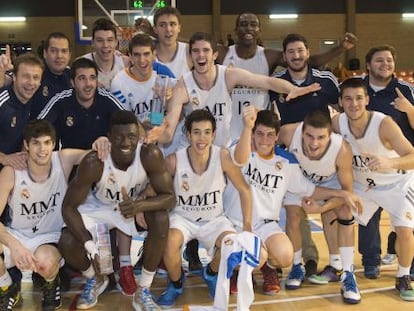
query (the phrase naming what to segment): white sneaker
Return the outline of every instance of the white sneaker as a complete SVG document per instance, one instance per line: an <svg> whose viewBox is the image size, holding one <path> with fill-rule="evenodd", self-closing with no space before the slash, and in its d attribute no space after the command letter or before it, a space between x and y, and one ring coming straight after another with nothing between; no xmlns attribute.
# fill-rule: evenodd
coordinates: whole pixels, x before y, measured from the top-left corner
<svg viewBox="0 0 414 311"><path fill-rule="evenodd" d="M397 258L396 254L391 254L387 253L387 255L386 253L382 259L381 258L381 263L384 265L391 265L397 262Z"/></svg>
<svg viewBox="0 0 414 311"><path fill-rule="evenodd" d="M106 276L97 276L87 279L80 297L79 298L77 304L77 308L82 310L89 309L93 307L97 304L99 295L103 293L109 283L109 278L105 275Z"/></svg>
<svg viewBox="0 0 414 311"><path fill-rule="evenodd" d="M341 288L341 292L342 298L345 303L352 304L357 304L361 302L361 297L356 280L354 273L345 270L341 276L341 281L342 283Z"/></svg>
<svg viewBox="0 0 414 311"><path fill-rule="evenodd" d="M139 287L135 293L133 299L132 305L133 305L134 310L139 311L160 311L162 310L154 301L150 292L148 288L143 287L143 288Z"/></svg>

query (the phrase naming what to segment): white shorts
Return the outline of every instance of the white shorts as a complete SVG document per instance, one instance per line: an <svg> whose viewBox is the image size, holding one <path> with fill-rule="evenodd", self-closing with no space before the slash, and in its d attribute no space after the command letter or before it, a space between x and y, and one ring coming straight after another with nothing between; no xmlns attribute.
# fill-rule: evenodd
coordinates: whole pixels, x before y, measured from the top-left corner
<svg viewBox="0 0 414 311"><path fill-rule="evenodd" d="M367 190L366 186L359 183L354 183L354 192L362 198L364 206L362 215L353 215L361 225L366 225L378 208L381 207L390 214L391 223L394 227L399 226L409 227L414 229L414 179L411 174L401 181L391 185L383 185Z"/></svg>
<svg viewBox="0 0 414 311"><path fill-rule="evenodd" d="M94 240L96 239L95 226L97 224L103 223L107 224L110 230L116 228L120 230L127 235L132 236L137 236L138 232L135 221L135 217L131 218L127 218L123 217L119 211L103 210L92 211L94 212L89 211L86 213L80 213L84 224L86 228L93 236Z"/></svg>
<svg viewBox="0 0 414 311"><path fill-rule="evenodd" d="M269 237L275 234L285 234L283 229L282 229L277 221L270 221L266 222L262 221L255 224L253 228L253 233L260 237L261 241L265 242ZM238 233L241 233L243 230L243 228L239 226L235 225L234 225Z"/></svg>
<svg viewBox="0 0 414 311"><path fill-rule="evenodd" d="M195 238L196 239L203 243L209 255L213 257L215 246L216 240L222 233L227 231L232 232L236 232L235 228L227 217L223 215L216 218L208 222L198 223L191 221L176 213L172 212L170 215L170 229L176 229L181 231L183 235L183 246L189 241Z"/></svg>
<svg viewBox="0 0 414 311"><path fill-rule="evenodd" d="M301 206L302 197L298 194L293 193L289 192L286 192L283 202L283 205L286 206L288 205ZM336 176L325 182L315 185L318 186L334 189L341 189L341 186Z"/></svg>
<svg viewBox="0 0 414 311"><path fill-rule="evenodd" d="M57 244L59 240L61 232L55 232L40 234L35 236L31 238L24 235L17 231L10 228L6 227L6 230L14 237L24 246L29 249L33 254L39 246L46 244ZM9 248L3 245L2 244L4 257L4 261L6 269L7 269L16 265L11 257L11 253Z"/></svg>

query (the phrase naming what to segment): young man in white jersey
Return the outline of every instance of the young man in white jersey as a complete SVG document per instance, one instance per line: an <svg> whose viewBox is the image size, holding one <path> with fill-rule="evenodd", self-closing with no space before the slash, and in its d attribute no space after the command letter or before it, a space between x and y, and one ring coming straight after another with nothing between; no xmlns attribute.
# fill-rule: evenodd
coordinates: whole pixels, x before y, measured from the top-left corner
<svg viewBox="0 0 414 311"><path fill-rule="evenodd" d="M94 52L88 53L80 57L87 58L95 62L99 70L98 81L100 87L110 90L111 81L117 73L129 65L129 59L127 56L123 55L116 51L117 43L118 45L116 26L112 21L106 18L100 18L94 22L92 30L92 45L94 49Z"/></svg>
<svg viewBox="0 0 414 311"><path fill-rule="evenodd" d="M353 157L354 191L363 198L364 206L363 214L355 215L360 225L366 225L378 208L379 205L390 214L391 223L394 227L397 236L396 243L396 249L398 260L398 268L395 286L403 300L414 301L414 291L411 284L410 269L414 254L414 239L413 235L414 221L414 206L411 199L414 187L414 148L404 136L399 126L389 117L379 112L366 110L369 100L366 86L363 80L359 78L351 78L341 83L340 104L345 112L333 118L333 130L339 133L351 144Z"/></svg>
<svg viewBox="0 0 414 311"><path fill-rule="evenodd" d="M165 169L164 159L160 150L153 144L146 145L139 143L139 126L135 115L128 111L118 111L112 115L108 137L111 144L110 157L101 163L94 152L89 153L80 164L76 175L69 186L64 201L62 210L64 219L67 226L62 232L62 236L59 242L59 248L68 264L81 271L88 280L77 303L77 309L88 309L94 307L97 303L98 296L103 292L108 284L108 278L104 275L100 275L99 258L95 230L95 223L106 223L110 229L116 228L129 236L137 235L139 231L147 230L148 234L144 249L145 255L143 268L133 300L133 307L137 310L159 310L158 306L153 301L149 290L157 267L161 259L165 246L168 229L168 210L174 207L175 199L171 176ZM148 184L152 187L156 195L145 199L141 193ZM120 256L130 256L121 252Z"/></svg>
<svg viewBox="0 0 414 311"><path fill-rule="evenodd" d="M279 121L273 112L266 110L257 112L253 105L244 109L244 128L239 141L234 150L234 160L242 166L242 173L252 189L253 205L253 216L252 225L254 231L263 241L268 253L267 264L261 268L263 275L263 290L265 294L274 295L280 290L280 285L275 268L282 268L290 265L293 257L293 249L292 244L278 223L281 210L285 195L293 193L299 197L299 205L302 197L312 197L316 199L328 199L333 197L353 207L359 205L359 198L348 191L317 187L302 174L295 156L279 147L274 147L279 134ZM240 217L238 211L238 201L234 194L234 189L230 183L225 192L226 213L236 225L240 227ZM328 208L327 203L319 208Z"/></svg>
<svg viewBox="0 0 414 311"><path fill-rule="evenodd" d="M55 130L49 122L44 120L30 121L24 128L23 133L24 148L27 153L27 169L15 169L10 166L5 166L0 173L0 207L2 213L7 203L10 209L11 222L6 226L0 223L0 240L3 256L0 260L0 304L2 310L12 310L13 306L18 303L21 297L18 283L13 283L6 269L15 266L21 270L31 270L41 275L46 280L42 285L43 296L42 301L42 310L55 310L61 306L59 269L63 263L62 258L57 246L63 224L61 208L67 186L67 182L72 166L78 164L87 151L74 149L69 149L53 152L56 140Z"/></svg>
<svg viewBox="0 0 414 311"><path fill-rule="evenodd" d="M332 125L330 115L324 111L316 110L307 114L303 122L282 126L278 141L286 146L296 157L304 176L310 181L317 185L335 189L341 189L353 193L352 158L351 146L338 134L332 133ZM331 200L322 207L306 205L304 209L306 213L321 213L322 220L324 228L331 226L334 222L338 221L337 231L324 230L329 250L329 264L320 274L308 276L310 283L321 284L340 280L342 273L342 294L344 302L353 304L359 303L361 299L353 271L354 247L354 219L348 206L337 200ZM302 240L300 227L301 215L303 211L301 204L301 198L292 194L287 194L284 201L287 212L287 222L286 229L294 247L293 266L286 281L286 289L298 289L305 278L305 272L302 265Z"/></svg>
<svg viewBox="0 0 414 311"><path fill-rule="evenodd" d="M178 81L168 105L166 118L166 122L161 127L156 127L149 132L148 139L158 141L162 143L168 143L174 136L181 134L181 129L177 127L183 111L186 116L193 110L202 109L207 109L213 114L216 119L217 125L217 134L214 142L216 145L225 147L231 145L230 124L232 115L231 110L232 103L230 96L231 90L237 85L241 83L248 86L277 90L282 93L287 94L286 101L319 89L319 84L313 84L303 88L299 88L286 81L261 75L253 74L245 70L238 68L219 65L215 65L214 61L217 57L217 46L210 34L198 32L191 37L189 45L192 59L194 66L192 71L186 74ZM182 144L187 145L186 137L182 137Z"/></svg>
<svg viewBox="0 0 414 311"><path fill-rule="evenodd" d="M167 169L173 177L177 203L175 208L170 214L170 227L164 256L164 260L169 276L169 283L166 291L161 294L157 301L159 305L166 308L172 306L177 298L183 293L183 285L185 277L181 267L181 246L195 237L204 244L213 260L203 269L202 276L208 286L210 296L214 299L216 288L217 274L219 266L221 241L227 235L235 232L233 225L224 214L223 201L222 197L226 182L226 177L233 183L240 198L241 204L239 211L243 216L242 223L243 230L251 231L251 192L239 169L233 162L228 151L218 146L213 145L213 141L216 134L216 121L213 115L208 110L195 110L186 117L185 127L190 146L179 150L166 158Z"/></svg>

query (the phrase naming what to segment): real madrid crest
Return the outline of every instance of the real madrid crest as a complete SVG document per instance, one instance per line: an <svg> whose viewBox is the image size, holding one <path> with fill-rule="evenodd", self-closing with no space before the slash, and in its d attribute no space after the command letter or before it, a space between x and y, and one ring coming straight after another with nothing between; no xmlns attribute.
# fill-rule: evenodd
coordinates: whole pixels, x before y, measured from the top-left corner
<svg viewBox="0 0 414 311"><path fill-rule="evenodd" d="M114 183L115 185L116 180L115 175L113 173L109 173L111 174L108 176L108 183L113 185Z"/></svg>
<svg viewBox="0 0 414 311"><path fill-rule="evenodd" d="M275 163L275 169L277 170L281 170L283 167L282 162L278 161Z"/></svg>
<svg viewBox="0 0 414 311"><path fill-rule="evenodd" d="M74 122L73 116L67 116L66 119L66 125L69 127L73 126Z"/></svg>
<svg viewBox="0 0 414 311"><path fill-rule="evenodd" d="M42 90L42 94L44 97L48 97L49 95L49 91L48 86L45 85Z"/></svg>
<svg viewBox="0 0 414 311"><path fill-rule="evenodd" d="M28 189L23 189L21 192L21 196L23 199L27 199L30 198L30 191L29 193Z"/></svg>
<svg viewBox="0 0 414 311"><path fill-rule="evenodd" d="M181 177L182 178L182 182L181 187L184 191L188 191L190 187L189 186L188 180L188 176L185 172Z"/></svg>
<svg viewBox="0 0 414 311"><path fill-rule="evenodd" d="M193 105L197 105L198 106L200 102L199 103L199 99L197 97L193 97L191 100L191 102Z"/></svg>
<svg viewBox="0 0 414 311"><path fill-rule="evenodd" d="M284 103L285 102L285 98L283 94L279 94L279 101L280 103Z"/></svg>
<svg viewBox="0 0 414 311"><path fill-rule="evenodd" d="M17 122L17 120L16 116L13 116L11 120L10 127L12 127L12 128L16 126Z"/></svg>

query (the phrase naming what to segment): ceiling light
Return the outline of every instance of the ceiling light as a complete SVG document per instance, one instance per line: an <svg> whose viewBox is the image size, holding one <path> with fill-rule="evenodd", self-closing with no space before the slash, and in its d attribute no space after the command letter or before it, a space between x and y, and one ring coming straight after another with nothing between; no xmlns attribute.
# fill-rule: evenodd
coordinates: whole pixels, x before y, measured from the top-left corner
<svg viewBox="0 0 414 311"><path fill-rule="evenodd" d="M20 16L18 17L0 17L0 22L22 22L26 21L26 17Z"/></svg>
<svg viewBox="0 0 414 311"><path fill-rule="evenodd" d="M298 18L298 14L270 14L269 17L271 19L296 19Z"/></svg>

